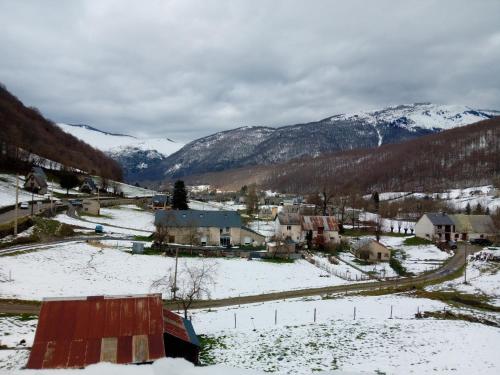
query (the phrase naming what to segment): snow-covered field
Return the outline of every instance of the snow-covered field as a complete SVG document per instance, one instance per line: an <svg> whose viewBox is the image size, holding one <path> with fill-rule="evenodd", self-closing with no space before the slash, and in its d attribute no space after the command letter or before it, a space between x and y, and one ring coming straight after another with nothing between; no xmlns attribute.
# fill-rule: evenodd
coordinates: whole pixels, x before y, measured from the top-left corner
<svg viewBox="0 0 500 375"><path fill-rule="evenodd" d="M165 276L174 265L174 258L150 255L133 255L118 248L98 248L86 243L72 243L47 247L40 251L0 258L0 273L11 275L13 281L1 284L0 296L4 298L13 298L39 300L46 297L84 295L145 293L150 292L153 281ZM212 290L212 298L220 298L249 295L304 288L337 285L345 283L342 279L332 276L303 260L299 260L290 264L278 264L253 260L216 258L207 261L215 263L217 271L215 279L216 283ZM207 260L200 258L181 258L180 263L197 264Z"/></svg>
<svg viewBox="0 0 500 375"><path fill-rule="evenodd" d="M95 228L96 224L92 222L69 217L66 213L62 213L57 215L54 219L60 222L93 230ZM148 231L133 229L127 229L108 226L103 225L103 229L105 234L114 234L127 235L134 236L134 235L141 236L148 235L151 233Z"/></svg>
<svg viewBox="0 0 500 375"><path fill-rule="evenodd" d="M249 228L265 236L266 236L266 240L269 240L275 233L275 225L274 221L270 221L257 220L253 221L252 221L248 224Z"/></svg>
<svg viewBox="0 0 500 375"><path fill-rule="evenodd" d="M467 284L464 284L464 276L461 276L453 280L448 281L444 283L428 287L427 290L454 290L469 294L482 295L490 298L490 303L500 307L500 263L490 261L480 260L480 254L475 254L474 256L470 256L467 268ZM495 250L485 250L482 252L493 252L500 255L500 247Z"/></svg>
<svg viewBox="0 0 500 375"><path fill-rule="evenodd" d="M199 311L192 313L193 323L198 333L218 338L220 345L210 353L216 363L225 363L231 366L255 369L283 374L310 374L317 371L329 371L337 369L356 372L407 374L421 374L431 372L437 374L496 374L500 365L497 349L500 342L500 329L464 321L424 319L415 319L416 311L436 311L451 308L438 301L393 295L378 297L349 297L338 299L323 299L291 300ZM392 305L394 319L389 319ZM316 323L313 315L316 308Z"/></svg>
<svg viewBox="0 0 500 375"><path fill-rule="evenodd" d="M360 269L366 273L371 273L375 276L384 278L387 277L394 277L398 276L396 272L390 267L389 262L381 262L370 264L358 264L354 255L348 252L339 253L338 257L342 260L350 264L355 266ZM351 272L354 270L351 266Z"/></svg>
<svg viewBox="0 0 500 375"><path fill-rule="evenodd" d="M134 205L123 205L115 207L103 207L100 211L101 215L110 216L108 217L98 217L84 216L83 218L88 221L99 223L106 223L111 225L151 232L155 231L154 222L154 214L151 212L143 210Z"/></svg>

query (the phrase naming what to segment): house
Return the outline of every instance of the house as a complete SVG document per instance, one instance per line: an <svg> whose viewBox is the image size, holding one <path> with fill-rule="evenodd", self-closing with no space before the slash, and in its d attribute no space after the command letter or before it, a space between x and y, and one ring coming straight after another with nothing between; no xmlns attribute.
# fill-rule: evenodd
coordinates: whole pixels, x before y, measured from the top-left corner
<svg viewBox="0 0 500 375"><path fill-rule="evenodd" d="M352 250L355 256L360 259L371 262L386 261L390 261L390 250L385 246L379 242L373 239L367 238L363 238L352 245Z"/></svg>
<svg viewBox="0 0 500 375"><path fill-rule="evenodd" d="M24 184L24 189L34 193L42 195L47 193L48 189L47 177L45 173L42 168L38 167L33 167L29 173L26 176Z"/></svg>
<svg viewBox="0 0 500 375"><path fill-rule="evenodd" d="M150 207L154 210L163 209L161 210L170 209L171 205L171 197L172 196L163 194L161 195L154 195L151 200Z"/></svg>
<svg viewBox="0 0 500 375"><path fill-rule="evenodd" d="M467 240L488 238L492 238L497 235L498 231L492 219L489 215L476 215L457 214L453 215L449 215L455 226L455 233L453 239L458 240Z"/></svg>
<svg viewBox="0 0 500 375"><path fill-rule="evenodd" d="M250 229L243 226L241 218L238 212L234 211L170 210L172 211L158 210L155 214L155 225L158 229L163 228L167 233L169 243L174 243L192 245L199 244L213 246L231 246L248 245L259 246L265 244L265 236Z"/></svg>
<svg viewBox="0 0 500 375"><path fill-rule="evenodd" d="M100 213L100 204L97 200L93 199L84 199L82 202L82 211L85 213L92 215L99 215Z"/></svg>
<svg viewBox="0 0 500 375"><path fill-rule="evenodd" d="M98 362L108 362L120 364L133 364L150 363L162 357L182 357L196 364L198 363L199 343L190 322L163 308L161 294L150 294L130 296L101 296L43 299L34 340L27 365L28 369L82 368Z"/></svg>
<svg viewBox="0 0 500 375"><path fill-rule="evenodd" d="M336 219L332 216L302 216L301 223L303 238L307 238L309 236L314 242L323 244L332 243L340 243L339 228Z"/></svg>
<svg viewBox="0 0 500 375"><path fill-rule="evenodd" d="M301 217L299 213L286 213L280 212L277 216L275 220L275 234L276 238L281 239L285 239L289 238L296 242L301 242L303 239L302 234Z"/></svg>
<svg viewBox="0 0 500 375"><path fill-rule="evenodd" d="M86 176L84 180L80 186L79 191L85 193L89 194L93 194L97 193L98 189L98 188L94 180L89 176Z"/></svg>
<svg viewBox="0 0 500 375"><path fill-rule="evenodd" d="M442 242L451 240L454 238L455 224L448 214L444 213L426 213L419 219L415 225L415 236L433 241Z"/></svg>
<svg viewBox="0 0 500 375"><path fill-rule="evenodd" d="M275 219L277 214L278 214L278 207L276 206L271 206L265 205L259 207L259 219Z"/></svg>

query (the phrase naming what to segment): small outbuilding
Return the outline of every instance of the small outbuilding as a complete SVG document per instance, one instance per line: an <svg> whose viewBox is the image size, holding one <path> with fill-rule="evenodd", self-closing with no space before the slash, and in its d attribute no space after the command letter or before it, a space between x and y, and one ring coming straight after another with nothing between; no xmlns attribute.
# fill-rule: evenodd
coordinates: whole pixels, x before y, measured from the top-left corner
<svg viewBox="0 0 500 375"><path fill-rule="evenodd" d="M390 261L390 250L385 246L379 242L373 239L368 238L364 238L353 244L352 249L356 257L363 260L371 262Z"/></svg>
<svg viewBox="0 0 500 375"><path fill-rule="evenodd" d="M61 298L45 299L42 303L37 329L27 365L28 369L82 368L94 363L103 362L122 364L133 364L150 363L162 357L182 357L196 364L198 363L199 343L190 322L163 308L161 294L148 294L131 296L99 296L76 298Z"/></svg>
<svg viewBox="0 0 500 375"><path fill-rule="evenodd" d="M150 207L154 210L162 209L163 210L170 209L171 205L171 196L166 194L159 194L152 197Z"/></svg>
<svg viewBox="0 0 500 375"><path fill-rule="evenodd" d="M33 192L33 193L42 195L47 193L48 189L47 177L45 173L42 168L38 167L33 167L29 173L25 177L24 189Z"/></svg>
<svg viewBox="0 0 500 375"><path fill-rule="evenodd" d="M90 176L86 176L84 180L80 186L79 191L85 193L89 194L93 194L97 193L98 188L94 180Z"/></svg>
<svg viewBox="0 0 500 375"><path fill-rule="evenodd" d="M82 211L85 213L92 215L99 215L100 213L100 204L97 200L91 199L84 199L82 202Z"/></svg>

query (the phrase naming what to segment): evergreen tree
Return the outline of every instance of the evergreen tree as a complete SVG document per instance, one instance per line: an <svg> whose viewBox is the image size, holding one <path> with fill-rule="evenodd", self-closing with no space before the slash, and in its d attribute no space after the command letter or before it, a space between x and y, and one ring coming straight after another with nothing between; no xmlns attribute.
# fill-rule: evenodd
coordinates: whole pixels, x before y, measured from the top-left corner
<svg viewBox="0 0 500 375"><path fill-rule="evenodd" d="M485 212L486 215L490 215L490 210L488 206L487 205Z"/></svg>
<svg viewBox="0 0 500 375"><path fill-rule="evenodd" d="M379 198L379 194L376 190L372 195L372 198L374 202L376 212L377 211L379 210L379 204L380 200Z"/></svg>
<svg viewBox="0 0 500 375"><path fill-rule="evenodd" d="M78 178L75 174L68 172L64 173L60 176L60 185L62 188L67 190L67 195L66 193L67 197L69 193L69 189L72 189L79 185L80 182Z"/></svg>
<svg viewBox="0 0 500 375"><path fill-rule="evenodd" d="M475 214L479 215L482 214L483 210L482 211L482 207L480 203L479 202L476 206L474 213Z"/></svg>
<svg viewBox="0 0 500 375"><path fill-rule="evenodd" d="M180 180L177 180L174 185L174 188L172 200L172 208L176 210L186 210L188 209L187 192L185 186L184 181Z"/></svg>
<svg viewBox="0 0 500 375"><path fill-rule="evenodd" d="M251 215L256 213L258 210L259 199L257 194L256 187L253 183L247 190L246 200L246 204L247 214Z"/></svg>
<svg viewBox="0 0 500 375"><path fill-rule="evenodd" d="M470 203L468 202L466 206L465 211L467 215L470 215L472 210L471 209Z"/></svg>

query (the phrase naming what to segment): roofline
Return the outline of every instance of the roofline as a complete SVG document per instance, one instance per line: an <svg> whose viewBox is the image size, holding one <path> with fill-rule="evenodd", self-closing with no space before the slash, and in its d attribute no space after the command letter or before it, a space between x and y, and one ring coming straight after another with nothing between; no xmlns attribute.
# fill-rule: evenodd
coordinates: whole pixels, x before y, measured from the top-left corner
<svg viewBox="0 0 500 375"><path fill-rule="evenodd" d="M162 297L162 293L153 293L149 294L140 294L118 295L103 295L81 296L55 297L44 297L41 302L60 301L74 301L81 300L85 301L91 298L98 298L102 297L104 299L113 299L136 298L141 298L158 297Z"/></svg>

